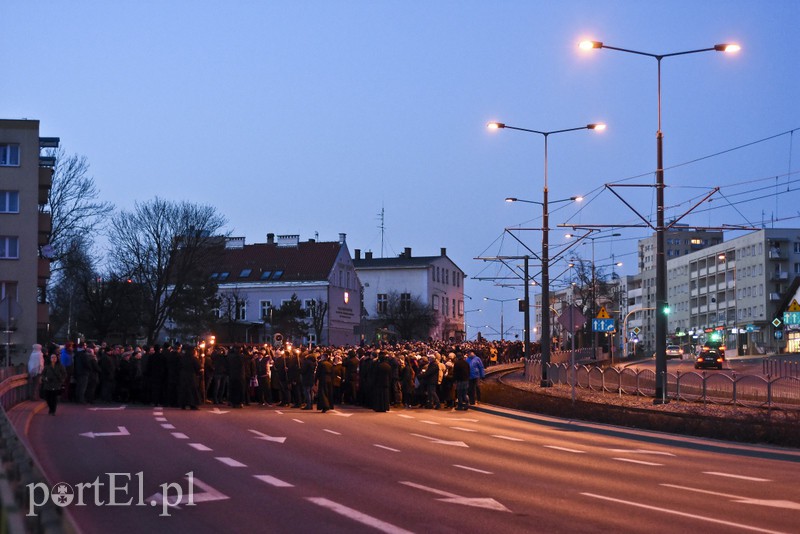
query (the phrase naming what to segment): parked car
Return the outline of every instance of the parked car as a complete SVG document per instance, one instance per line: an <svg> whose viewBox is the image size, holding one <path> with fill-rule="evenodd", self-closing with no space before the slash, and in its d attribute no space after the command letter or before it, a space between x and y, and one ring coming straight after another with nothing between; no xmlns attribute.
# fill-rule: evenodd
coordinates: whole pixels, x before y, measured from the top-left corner
<svg viewBox="0 0 800 534"><path fill-rule="evenodd" d="M683 358L683 350L680 346L676 345L668 345L666 348L666 358Z"/></svg>
<svg viewBox="0 0 800 534"><path fill-rule="evenodd" d="M714 346L704 345L701 351L696 357L694 365L695 369L710 368L722 369L725 361L725 346Z"/></svg>

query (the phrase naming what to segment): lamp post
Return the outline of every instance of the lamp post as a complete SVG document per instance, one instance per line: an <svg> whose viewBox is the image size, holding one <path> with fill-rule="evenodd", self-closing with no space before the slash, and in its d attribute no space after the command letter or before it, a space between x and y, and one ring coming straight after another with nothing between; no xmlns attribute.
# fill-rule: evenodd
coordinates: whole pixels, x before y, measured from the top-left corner
<svg viewBox="0 0 800 534"><path fill-rule="evenodd" d="M605 129L607 125L600 123L591 123L584 126L557 130L543 131L511 126L500 122L489 122L488 129L508 129L541 135L544 139L544 177L542 211L542 277L541 281L543 306L549 306L549 223L548 200L548 140L550 135L581 130L592 130L601 131ZM550 361L550 320L549 313L542 313L542 328L541 358L542 370L541 387L549 387L550 383L547 374L547 367Z"/></svg>
<svg viewBox="0 0 800 534"><path fill-rule="evenodd" d="M499 299L488 297L484 297L483 300L490 301L499 302L501 305L500 328L501 341L505 340L504 339L504 303L517 300L516 298L508 299Z"/></svg>
<svg viewBox="0 0 800 534"><path fill-rule="evenodd" d="M656 192L657 211L656 218L656 354L656 374L655 403L660 404L669 402L666 396L666 384L667 380L666 369L667 305L666 254L665 250L664 193L663 136L661 125L661 63L664 58L711 51L724 52L737 52L741 46L734 44L717 44L712 47L664 54L656 54L610 46L598 41L582 41L579 46L584 50L599 49L607 49L654 58L657 62L657 105L658 127L656 135L657 147Z"/></svg>

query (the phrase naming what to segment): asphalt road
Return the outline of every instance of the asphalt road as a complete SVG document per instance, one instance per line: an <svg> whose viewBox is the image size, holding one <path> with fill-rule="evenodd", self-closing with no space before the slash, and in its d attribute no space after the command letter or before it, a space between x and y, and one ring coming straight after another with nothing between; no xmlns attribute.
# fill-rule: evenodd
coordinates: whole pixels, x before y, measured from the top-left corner
<svg viewBox="0 0 800 534"><path fill-rule="evenodd" d="M757 447L579 423L487 407L468 411L400 410L383 413L348 407L329 413L259 406L236 410L206 407L197 412L137 406L92 408L64 403L54 418L43 412L34 416L28 436L37 457L51 482L66 482L70 487L55 497L73 498L67 509L83 532L329 532L585 532L796 532L800 523L800 450ZM51 498L45 488L33 488L34 501Z"/></svg>

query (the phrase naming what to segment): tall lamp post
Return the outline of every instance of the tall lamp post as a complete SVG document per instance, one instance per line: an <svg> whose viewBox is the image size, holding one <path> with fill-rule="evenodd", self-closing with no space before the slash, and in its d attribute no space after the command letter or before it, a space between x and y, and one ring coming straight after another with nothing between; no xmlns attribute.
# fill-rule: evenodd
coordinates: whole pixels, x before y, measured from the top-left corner
<svg viewBox="0 0 800 534"><path fill-rule="evenodd" d="M667 293L664 213L665 209L664 196L663 139L661 124L661 63L664 58L712 51L723 52L737 52L741 46L734 44L717 44L712 47L665 54L656 54L610 46L598 41L582 41L579 46L584 50L599 49L607 49L649 57L657 60L657 104L658 126L656 135L657 147L656 191L657 212L656 227L656 370L655 404L667 403L666 390L667 375L666 370L666 348L667 326Z"/></svg>
<svg viewBox="0 0 800 534"><path fill-rule="evenodd" d="M542 274L541 278L542 294L542 306L549 306L550 299L549 282L549 223L548 200L548 139L550 135L581 130L592 130L601 131L605 129L607 125L600 123L593 123L579 127L548 131L542 131L511 126L500 122L491 122L487 125L489 129L508 129L541 135L544 139L544 179L542 209ZM542 370L541 387L547 387L551 385L547 375L548 367L550 360L550 320L549 313L543 313L541 328L541 358ZM530 304L526 300L526 306Z"/></svg>
<svg viewBox="0 0 800 534"><path fill-rule="evenodd" d="M485 297L482 299L486 301L490 301L499 302L501 305L500 328L500 338L502 342L504 339L504 302L517 301L517 298L507 299L498 299L489 297Z"/></svg>

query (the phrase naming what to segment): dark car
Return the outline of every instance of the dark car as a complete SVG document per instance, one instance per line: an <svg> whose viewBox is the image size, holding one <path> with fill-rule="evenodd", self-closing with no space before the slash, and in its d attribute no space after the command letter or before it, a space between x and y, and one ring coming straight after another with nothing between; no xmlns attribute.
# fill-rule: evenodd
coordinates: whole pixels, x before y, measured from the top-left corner
<svg viewBox="0 0 800 534"><path fill-rule="evenodd" d="M695 369L708 368L722 369L725 361L725 355L724 357L725 347L721 346L716 347L712 346L704 345L701 351L697 356L694 365Z"/></svg>

